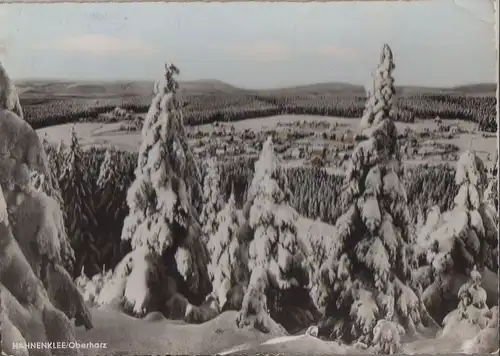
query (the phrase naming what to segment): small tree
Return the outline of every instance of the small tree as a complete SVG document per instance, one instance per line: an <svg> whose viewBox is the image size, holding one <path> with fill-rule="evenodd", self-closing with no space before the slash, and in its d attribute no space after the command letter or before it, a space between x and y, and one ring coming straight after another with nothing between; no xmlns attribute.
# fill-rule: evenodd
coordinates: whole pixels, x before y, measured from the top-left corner
<svg viewBox="0 0 500 356"><path fill-rule="evenodd" d="M207 162L206 171L203 188L203 205L200 217L200 222L202 226L204 241L206 244L212 235L217 231L217 225L218 221L217 214L222 209L223 203L220 186L221 185L219 173L214 159L210 158Z"/></svg>
<svg viewBox="0 0 500 356"><path fill-rule="evenodd" d="M65 216L66 229L74 250L79 252L75 258L75 268L72 270L78 273L84 265L88 271L99 271L98 258L99 253L96 247L95 232L97 221L95 217L95 209L92 203L92 193L87 186L86 171L83 162L83 153L76 134L74 126L71 131L71 142L69 148L65 153L61 176L61 189L66 211Z"/></svg>
<svg viewBox="0 0 500 356"><path fill-rule="evenodd" d="M248 267L251 272L250 283L246 292L238 320L238 326L251 325L269 330L268 311L272 315L279 312L280 295L293 288L307 288L309 282L305 258L306 248L297 235L296 222L299 214L289 205L289 195L281 190L275 178L279 173L278 160L275 153L271 137L269 137L263 146L259 160L255 165L255 175L251 187L250 193L253 200L250 210L248 224L254 235L249 246L249 254ZM273 296L275 300L268 300Z"/></svg>
<svg viewBox="0 0 500 356"><path fill-rule="evenodd" d="M213 293L217 299L221 308L223 307L227 299L227 293L237 285L247 286L248 282L248 269L247 265L248 255L248 250L244 242L239 240L239 223L234 194L233 192L228 201L224 207L217 215L217 231L209 237L208 248L211 260L208 266L208 270L212 283L213 289Z"/></svg>
<svg viewBox="0 0 500 356"><path fill-rule="evenodd" d="M361 123L368 139L359 143L353 152L345 178L344 213L337 221L333 233L334 238L326 245L327 258L321 267L317 283L316 301L323 314L324 320L322 332L348 341L357 340L366 343L371 342L374 328L381 319L398 323L411 330L420 325L422 307L411 283L411 243L409 233L410 220L405 189L399 178L400 171L396 127L391 119L393 90L391 72L395 68L390 46L384 45L380 64L375 75L375 90L368 102L367 109Z"/></svg>

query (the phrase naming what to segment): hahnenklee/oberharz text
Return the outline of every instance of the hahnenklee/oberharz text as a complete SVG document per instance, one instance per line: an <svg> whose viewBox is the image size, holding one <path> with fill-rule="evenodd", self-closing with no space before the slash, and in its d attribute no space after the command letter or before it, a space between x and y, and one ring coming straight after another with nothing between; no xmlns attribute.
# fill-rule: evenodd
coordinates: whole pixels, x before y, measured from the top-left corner
<svg viewBox="0 0 500 356"><path fill-rule="evenodd" d="M41 342L17 343L13 343L13 349L69 349L107 349L107 343L91 342L85 342L81 343L74 341L76 342Z"/></svg>

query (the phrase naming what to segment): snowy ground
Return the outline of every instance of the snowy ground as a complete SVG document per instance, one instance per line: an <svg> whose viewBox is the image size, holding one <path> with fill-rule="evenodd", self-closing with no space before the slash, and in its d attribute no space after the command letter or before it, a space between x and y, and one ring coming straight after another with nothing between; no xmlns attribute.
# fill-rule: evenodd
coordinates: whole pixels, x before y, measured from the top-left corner
<svg viewBox="0 0 500 356"><path fill-rule="evenodd" d="M350 346L342 345L336 342L323 341L313 337L304 335L292 336L262 334L256 331L245 329L239 329L235 327L236 312L226 312L215 319L200 325L190 325L161 318L153 321L135 319L113 310L92 310L95 328L87 332L82 328L77 328L77 341L82 342L98 342L107 344L107 350L93 349L85 350L85 355L94 356L101 354L112 355L163 354L213 354L218 353L225 355L267 353L288 355L289 354L361 354L369 352ZM456 334L442 338L438 337L433 338L415 337L403 344L403 353L412 354L428 353L432 354L460 352L461 344L463 340L470 338L474 335L473 330L462 329Z"/></svg>
<svg viewBox="0 0 500 356"><path fill-rule="evenodd" d="M253 330L241 330L236 327L236 312L226 312L215 319L200 325L191 325L163 319L150 321L133 318L113 310L94 310L92 312L94 329L87 331L82 328L77 328L77 341L82 342L107 343L107 350L93 349L85 350L86 356L105 355L139 355L152 354L156 355L175 354L211 354L232 348L237 345L259 343L280 335L265 335Z"/></svg>
<svg viewBox="0 0 500 356"><path fill-rule="evenodd" d="M38 130L39 134L47 136L48 140L56 143L63 142L69 143L71 128L76 125L77 134L83 147L99 146L104 147L114 146L120 149L131 151L137 151L141 140L139 132L127 132L119 129L123 123L77 123L52 126ZM359 120L347 118L298 115L280 115L271 117L250 119L231 123L237 131L243 131L249 129L256 131L277 128L278 124L292 123L298 121L314 122L323 121L330 123L336 122L340 131L348 131L357 132ZM458 135L452 139L442 139L435 142L452 144L457 146L460 152L467 150L470 144L480 157L486 161L488 154L493 158L497 145L496 136L483 137L481 133L476 132L477 127L474 123L456 120L441 120L444 125L457 125L466 132ZM437 129L438 125L434 120L424 120L410 124L397 122L398 131L402 132L407 126L416 132L421 132L425 129L432 131ZM199 130L212 130L212 125L201 125ZM415 162L410 161L407 163L418 163L423 161L416 160ZM429 163L433 163L431 158Z"/></svg>
<svg viewBox="0 0 500 356"><path fill-rule="evenodd" d="M122 123L111 123L107 124L99 123L78 123L74 124L67 124L52 126L37 130L41 137L46 136L49 142L60 143L61 141L67 144L70 142L70 131L74 125L80 143L84 149L94 146L114 146L119 149L130 151L137 151L141 141L140 132L128 132L120 130Z"/></svg>

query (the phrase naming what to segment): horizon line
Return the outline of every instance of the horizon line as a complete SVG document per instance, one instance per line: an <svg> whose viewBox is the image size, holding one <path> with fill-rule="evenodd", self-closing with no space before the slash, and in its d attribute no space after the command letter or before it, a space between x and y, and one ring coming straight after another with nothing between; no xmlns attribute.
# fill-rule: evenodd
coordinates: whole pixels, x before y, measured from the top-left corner
<svg viewBox="0 0 500 356"><path fill-rule="evenodd" d="M212 78L201 78L197 79L193 79L179 80L179 83L208 82L218 82L238 89L251 90L262 90L285 89L290 89L318 85L322 85L333 84L360 87L364 88L365 84L361 84L339 81L311 82L299 84L293 84L284 86L260 87L248 87L236 85L223 80ZM87 82L88 83L98 82L105 83L123 83L146 82L150 82L154 83L157 79L102 79L96 78L86 79L64 78L41 78L19 78L13 79L14 83L34 81L52 81L55 83L60 82L83 83ZM498 89L498 82L493 81L489 82L473 82L451 85L453 86L444 85L398 84L396 86L409 88L414 87L419 88L442 89L450 89L459 87L463 87L479 85L495 85Z"/></svg>

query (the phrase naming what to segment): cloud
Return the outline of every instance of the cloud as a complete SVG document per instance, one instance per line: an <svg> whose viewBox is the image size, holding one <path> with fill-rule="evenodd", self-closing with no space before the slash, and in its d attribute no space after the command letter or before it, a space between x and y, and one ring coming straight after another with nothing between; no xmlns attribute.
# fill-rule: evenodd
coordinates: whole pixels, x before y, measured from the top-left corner
<svg viewBox="0 0 500 356"><path fill-rule="evenodd" d="M359 52L352 48L342 47L334 45L324 45L317 48L313 51L316 55L325 57L329 57L344 60L356 60L359 56Z"/></svg>
<svg viewBox="0 0 500 356"><path fill-rule="evenodd" d="M123 53L143 55L152 53L154 51L153 47L137 38L127 38L121 39L111 36L96 34L87 34L79 36L65 37L60 39L46 46L41 47L41 49L48 49L72 52L82 52L95 55L105 55L119 53Z"/></svg>
<svg viewBox="0 0 500 356"><path fill-rule="evenodd" d="M230 53L232 56L251 60L266 62L284 60L290 57L291 53L290 48L283 44L275 42L265 42L259 41L255 42L233 44L226 47L226 51Z"/></svg>

